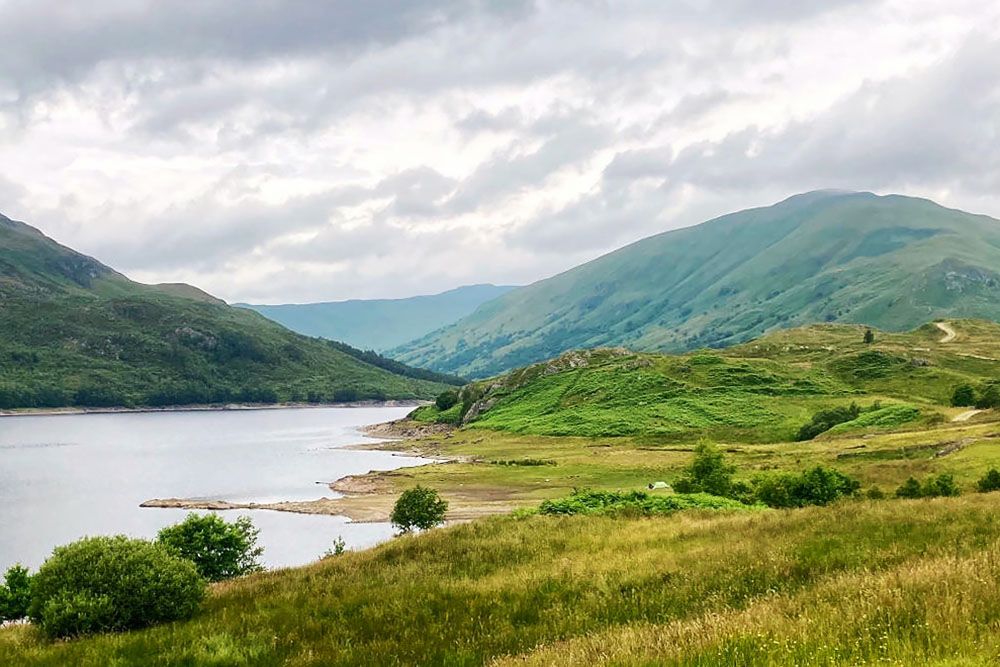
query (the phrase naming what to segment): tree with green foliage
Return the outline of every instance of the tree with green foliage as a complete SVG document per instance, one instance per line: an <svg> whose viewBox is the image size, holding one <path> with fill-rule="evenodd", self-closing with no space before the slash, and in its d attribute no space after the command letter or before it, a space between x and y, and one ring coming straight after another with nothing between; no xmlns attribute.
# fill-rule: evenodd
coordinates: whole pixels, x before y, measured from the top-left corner
<svg viewBox="0 0 1000 667"><path fill-rule="evenodd" d="M436 490L418 485L404 491L397 500L391 514L391 522L404 533L409 532L414 529L426 530L442 523L449 504L441 498Z"/></svg>
<svg viewBox="0 0 1000 667"><path fill-rule="evenodd" d="M977 483L977 491L981 493L991 492L1000 490L1000 472L995 468L991 468Z"/></svg>
<svg viewBox="0 0 1000 667"><path fill-rule="evenodd" d="M18 564L9 568L5 574L3 585L0 585L0 621L18 620L27 617L30 603L30 594L31 576L26 568Z"/></svg>
<svg viewBox="0 0 1000 667"><path fill-rule="evenodd" d="M702 492L725 497L729 496L732 490L735 467L725 463L723 452L710 442L703 439L694 447L694 458L691 464L673 484L673 488L680 493L693 493Z"/></svg>
<svg viewBox="0 0 1000 667"><path fill-rule="evenodd" d="M865 344L872 344L875 340L875 336L873 331L871 328L867 328L864 334L864 338L863 339Z"/></svg>
<svg viewBox="0 0 1000 667"><path fill-rule="evenodd" d="M755 481L754 488L757 501L774 508L792 508L813 505L826 505L842 497L856 496L860 488L860 482L838 471L822 466L817 466L800 473L776 473L760 477Z"/></svg>
<svg viewBox="0 0 1000 667"><path fill-rule="evenodd" d="M974 406L980 409L992 409L1000 407L1000 385L995 382L991 382L984 388Z"/></svg>
<svg viewBox="0 0 1000 667"><path fill-rule="evenodd" d="M809 423L802 426L797 435L797 441L810 440L827 431L839 424L848 422L858 418L863 410L853 401L848 407L840 406L825 410L821 410L814 414ZM873 406L873 410L880 407Z"/></svg>
<svg viewBox="0 0 1000 667"><path fill-rule="evenodd" d="M923 483L910 476L896 491L895 495L899 498L912 498L951 497L960 495L960 490L951 474L944 473L926 478Z"/></svg>
<svg viewBox="0 0 1000 667"><path fill-rule="evenodd" d="M227 522L215 513L201 515L192 512L180 523L159 530L157 541L174 553L193 562L201 575L210 581L219 581L262 570L260 559L264 549L257 545L259 530L254 527L250 518L246 516L239 517L232 523Z"/></svg>
<svg viewBox="0 0 1000 667"><path fill-rule="evenodd" d="M192 562L173 553L163 545L119 535L114 537L91 537L56 548L32 579L28 617L50 637L67 637L100 632L136 629L159 623L190 618L198 610L205 595L206 583Z"/></svg>
<svg viewBox="0 0 1000 667"><path fill-rule="evenodd" d="M447 390L436 396L435 404L438 410L443 412L448 410L458 403L458 391L454 390Z"/></svg>
<svg viewBox="0 0 1000 667"><path fill-rule="evenodd" d="M975 389L971 384L961 384L955 388L951 400L951 405L957 407L962 407L975 406L977 399Z"/></svg>

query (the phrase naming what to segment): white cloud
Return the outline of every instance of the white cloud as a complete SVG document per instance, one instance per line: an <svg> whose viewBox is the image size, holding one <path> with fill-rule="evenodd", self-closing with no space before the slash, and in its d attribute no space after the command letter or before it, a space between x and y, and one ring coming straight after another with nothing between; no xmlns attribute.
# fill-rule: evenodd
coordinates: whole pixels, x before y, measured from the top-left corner
<svg viewBox="0 0 1000 667"><path fill-rule="evenodd" d="M154 2L22 3L0 0L0 152L0 209L144 281L190 281L229 300L278 302L418 294L472 282L526 282L552 274L643 236L822 186L922 194L959 207L1000 216L1000 160L993 149L1000 133L1000 75L993 64L1000 40L1000 9L969 0L901 0L786 3L736 0L603 2L448 0L426 3L384 0L362 3L201 2L196 7Z"/></svg>

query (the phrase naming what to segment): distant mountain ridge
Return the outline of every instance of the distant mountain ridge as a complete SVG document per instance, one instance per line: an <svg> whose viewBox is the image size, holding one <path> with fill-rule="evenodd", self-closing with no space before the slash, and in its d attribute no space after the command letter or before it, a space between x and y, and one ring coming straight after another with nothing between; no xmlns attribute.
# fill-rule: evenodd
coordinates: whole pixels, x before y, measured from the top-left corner
<svg viewBox="0 0 1000 667"><path fill-rule="evenodd" d="M816 322L862 323L893 331L908 330L936 317L1000 319L1000 221L947 208L925 199L860 192L817 191L791 197L775 205L732 213L695 226L651 236L556 276L510 292L455 323L389 352L404 362L471 377L483 377L554 356L570 349L618 345L638 350L682 351L702 347L719 347L743 342L767 331Z"/></svg>
<svg viewBox="0 0 1000 667"><path fill-rule="evenodd" d="M194 287L182 284L146 285L132 281L98 261L59 244L32 227L0 215L0 377L0 408L84 406L154 406L203 403L300 401L307 402L432 398L453 380L338 344L301 336L251 311L235 308Z"/></svg>
<svg viewBox="0 0 1000 667"><path fill-rule="evenodd" d="M477 284L460 287L437 294L395 299L353 300L299 304L264 305L236 304L241 307L252 309L292 330L306 335L341 341L358 348L375 350L381 352L418 338L471 314L482 304L509 292L515 287L489 284Z"/></svg>

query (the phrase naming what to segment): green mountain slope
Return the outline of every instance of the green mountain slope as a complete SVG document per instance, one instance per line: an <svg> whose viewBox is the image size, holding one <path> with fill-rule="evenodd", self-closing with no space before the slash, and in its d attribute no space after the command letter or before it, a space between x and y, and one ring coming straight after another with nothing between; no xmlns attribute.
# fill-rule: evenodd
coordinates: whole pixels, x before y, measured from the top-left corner
<svg viewBox="0 0 1000 667"><path fill-rule="evenodd" d="M0 216L0 385L0 408L27 407L158 405L221 402L323 401L394 398L403 399L432 397L444 387L435 376L337 344L298 335L248 310L231 307L194 287L173 284L153 286L136 283L91 258L60 245L29 226ZM378 366L391 366L395 373Z"/></svg>
<svg viewBox="0 0 1000 667"><path fill-rule="evenodd" d="M836 426L835 432L874 430L938 422L952 411L951 400L957 386L968 384L980 395L1000 377L1000 324L966 319L948 324L958 337L945 343L940 328L930 323L908 333L876 333L874 343L864 343L864 326L825 324L776 332L747 344L718 351L700 351L679 355L630 352L620 348L569 352L554 359L463 387L453 408L443 412L433 405L419 408L412 416L421 421L461 422L469 427L550 436L659 436L683 441L706 436L730 441L761 442L791 441L816 412L856 405L864 411Z"/></svg>
<svg viewBox="0 0 1000 667"><path fill-rule="evenodd" d="M270 305L236 304L254 310L292 330L307 335L342 341L356 347L384 351L416 339L473 313L478 306L510 291L514 287L481 284L461 287L438 294L398 299L352 300L336 302Z"/></svg>
<svg viewBox="0 0 1000 667"><path fill-rule="evenodd" d="M719 347L743 342L770 330L823 321L857 322L897 331L910 329L935 317L1000 318L1000 221L945 208L927 200L898 196L822 191L796 196L772 206L730 214L693 227L667 232L638 242L559 275L510 292L454 324L392 351L391 355L408 363L479 378L557 355L569 349L622 345L637 350L680 351L702 347Z"/></svg>

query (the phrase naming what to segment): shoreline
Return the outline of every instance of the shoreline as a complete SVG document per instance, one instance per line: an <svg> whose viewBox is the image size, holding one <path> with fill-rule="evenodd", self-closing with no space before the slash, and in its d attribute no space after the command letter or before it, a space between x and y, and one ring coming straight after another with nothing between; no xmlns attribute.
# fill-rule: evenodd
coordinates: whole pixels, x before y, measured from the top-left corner
<svg viewBox="0 0 1000 667"><path fill-rule="evenodd" d="M222 499L190 498L153 498L140 503L141 508L156 508L217 511L244 510L264 510L313 515L341 516L353 523L384 523L390 521L390 515L396 499L393 482L394 478L406 476L410 466L388 470L373 470L366 473L346 475L328 483L327 487L339 497L324 497L308 500L264 502L234 502ZM399 456L415 456L427 460L422 466L466 462L468 457L440 455L431 448L418 446L417 439L422 436L435 435L449 437L452 427L419 424L403 419L356 427L358 432L373 441L345 445L341 448L359 451L387 451ZM455 507L448 512L447 521L462 521L497 513L496 507L484 507L475 503Z"/></svg>
<svg viewBox="0 0 1000 667"><path fill-rule="evenodd" d="M30 408L4 409L0 411L0 417L49 416L97 414L119 414L173 412L257 411L262 410L345 408L371 408L417 407L429 404L429 401L414 399L400 399L379 401L359 401L340 403L287 403L265 404L244 404L240 403L172 406L152 407L96 407ZM358 431L363 431L366 427L360 427Z"/></svg>

